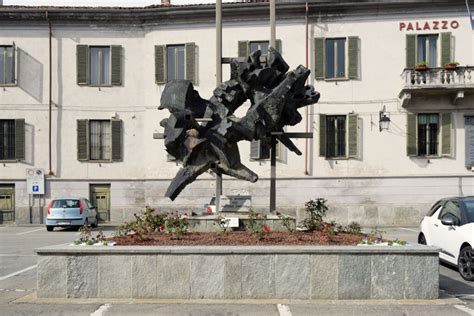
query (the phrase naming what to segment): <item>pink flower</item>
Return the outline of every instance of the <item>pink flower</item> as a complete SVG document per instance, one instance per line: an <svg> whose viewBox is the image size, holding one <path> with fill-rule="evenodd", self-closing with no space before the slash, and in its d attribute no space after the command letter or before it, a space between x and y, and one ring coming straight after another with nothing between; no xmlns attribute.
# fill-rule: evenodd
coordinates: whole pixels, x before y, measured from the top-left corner
<svg viewBox="0 0 474 316"><path fill-rule="evenodd" d="M152 207L151 212L155 212L156 210L157 209L153 208Z"/></svg>
<svg viewBox="0 0 474 316"><path fill-rule="evenodd" d="M160 225L159 230L161 232L165 230L165 226L164 225Z"/></svg>
<svg viewBox="0 0 474 316"><path fill-rule="evenodd" d="M270 233L270 227L266 225L263 226L264 231L268 233L269 231Z"/></svg>
<svg viewBox="0 0 474 316"><path fill-rule="evenodd" d="M276 214L278 216L282 215L281 214L281 213L277 211Z"/></svg>

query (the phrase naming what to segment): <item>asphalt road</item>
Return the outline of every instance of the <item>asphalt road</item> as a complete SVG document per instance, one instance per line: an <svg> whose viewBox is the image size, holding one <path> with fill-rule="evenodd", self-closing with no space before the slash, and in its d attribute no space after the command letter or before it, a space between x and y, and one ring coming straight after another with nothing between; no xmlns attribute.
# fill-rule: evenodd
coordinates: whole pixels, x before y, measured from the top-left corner
<svg viewBox="0 0 474 316"><path fill-rule="evenodd" d="M62 300L40 301L35 298L36 284L36 265L37 259L33 249L45 246L69 243L78 237L78 232L70 229L57 229L53 232L47 232L43 226L0 226L0 315L117 315L220 315L224 316L243 315L278 315L282 316L301 315L461 315L474 315L474 283L464 281L459 275L456 269L445 265L440 265L440 300L419 302L389 301L320 301L314 302L290 301L263 301L235 302L190 301L162 302L158 301L98 300L93 301L75 300ZM384 237L404 239L410 242L416 242L417 229L408 227L401 228L384 228ZM114 227L98 227L107 235L113 234Z"/></svg>

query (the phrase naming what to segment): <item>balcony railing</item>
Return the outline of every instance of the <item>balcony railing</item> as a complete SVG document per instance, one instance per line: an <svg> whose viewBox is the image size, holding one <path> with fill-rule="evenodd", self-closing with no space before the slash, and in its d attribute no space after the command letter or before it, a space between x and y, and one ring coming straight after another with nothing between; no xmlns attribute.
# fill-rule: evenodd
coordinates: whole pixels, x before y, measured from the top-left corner
<svg viewBox="0 0 474 316"><path fill-rule="evenodd" d="M399 95L403 106L407 106L412 98L412 96L428 94L428 93L432 95L433 93L441 95L448 93L452 96L452 103L457 104L458 100L464 98L464 93L472 93L474 90L474 66L461 66L451 70L440 67L433 68L429 68L425 70L405 69L402 74L402 89Z"/></svg>

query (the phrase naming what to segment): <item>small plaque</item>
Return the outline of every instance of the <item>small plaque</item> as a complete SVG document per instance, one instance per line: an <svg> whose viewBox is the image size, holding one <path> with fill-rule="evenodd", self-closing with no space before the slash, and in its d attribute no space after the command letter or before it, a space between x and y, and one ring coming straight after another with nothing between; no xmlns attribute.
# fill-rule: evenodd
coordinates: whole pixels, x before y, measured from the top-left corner
<svg viewBox="0 0 474 316"><path fill-rule="evenodd" d="M237 217L227 217L223 220L229 220L229 224L228 227L232 228L236 227L237 229L239 226L239 218Z"/></svg>

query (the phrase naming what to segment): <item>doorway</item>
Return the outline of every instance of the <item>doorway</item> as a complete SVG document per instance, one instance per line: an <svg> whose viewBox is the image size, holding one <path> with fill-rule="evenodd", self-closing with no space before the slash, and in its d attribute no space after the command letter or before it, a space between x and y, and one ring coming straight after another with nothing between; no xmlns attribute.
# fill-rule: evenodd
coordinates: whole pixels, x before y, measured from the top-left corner
<svg viewBox="0 0 474 316"><path fill-rule="evenodd" d="M90 200L93 205L97 208L97 212L99 217L99 221L106 222L110 221L110 184L90 184Z"/></svg>
<svg viewBox="0 0 474 316"><path fill-rule="evenodd" d="M0 185L0 224L9 223L13 223L15 220L15 189L14 185Z"/></svg>

